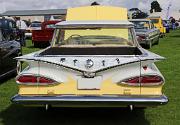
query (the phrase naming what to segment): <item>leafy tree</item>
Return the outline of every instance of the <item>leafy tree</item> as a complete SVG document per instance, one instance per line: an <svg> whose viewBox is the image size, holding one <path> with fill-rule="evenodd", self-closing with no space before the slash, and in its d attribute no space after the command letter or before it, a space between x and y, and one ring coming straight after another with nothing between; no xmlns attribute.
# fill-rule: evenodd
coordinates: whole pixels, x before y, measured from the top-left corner
<svg viewBox="0 0 180 125"><path fill-rule="evenodd" d="M149 17L148 16L148 14L142 11L137 8L132 8L128 10L131 12L132 12L132 19L141 19Z"/></svg>
<svg viewBox="0 0 180 125"><path fill-rule="evenodd" d="M91 3L91 6L101 5L99 3L95 1L96 2Z"/></svg>
<svg viewBox="0 0 180 125"><path fill-rule="evenodd" d="M161 12L162 11L162 7L161 9L159 2L158 4L158 1L153 1L151 4L151 8L150 13L153 13L153 9L155 12Z"/></svg>

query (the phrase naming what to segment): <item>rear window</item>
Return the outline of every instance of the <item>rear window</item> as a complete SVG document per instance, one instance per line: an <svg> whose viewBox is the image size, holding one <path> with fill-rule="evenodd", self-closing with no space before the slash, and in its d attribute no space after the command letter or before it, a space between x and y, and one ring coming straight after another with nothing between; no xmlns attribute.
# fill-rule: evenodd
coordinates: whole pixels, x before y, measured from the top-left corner
<svg viewBox="0 0 180 125"><path fill-rule="evenodd" d="M149 21L131 21L134 25L135 29L150 29L150 26Z"/></svg>
<svg viewBox="0 0 180 125"><path fill-rule="evenodd" d="M32 22L31 27L41 27L41 23L33 23Z"/></svg>
<svg viewBox="0 0 180 125"><path fill-rule="evenodd" d="M81 28L73 29L61 29L61 32L60 29L58 29L56 30L55 35L53 40L57 46L69 46L73 45L80 46L114 46L112 45L117 46L117 45L124 46L134 46L133 32L131 28L126 28L128 27L122 28L100 28L100 27L89 29L91 28L82 27L84 28L79 27Z"/></svg>
<svg viewBox="0 0 180 125"><path fill-rule="evenodd" d="M48 28L52 29L55 29L55 27L56 29L55 24L49 24L45 26L47 27L46 28L50 29Z"/></svg>
<svg viewBox="0 0 180 125"><path fill-rule="evenodd" d="M159 23L159 19L151 19L152 23Z"/></svg>

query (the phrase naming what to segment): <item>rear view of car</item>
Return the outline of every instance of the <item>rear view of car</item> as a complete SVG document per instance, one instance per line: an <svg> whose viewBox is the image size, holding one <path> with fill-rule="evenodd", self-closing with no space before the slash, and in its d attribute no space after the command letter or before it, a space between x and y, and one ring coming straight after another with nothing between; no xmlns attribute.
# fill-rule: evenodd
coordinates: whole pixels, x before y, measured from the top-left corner
<svg viewBox="0 0 180 125"><path fill-rule="evenodd" d="M13 103L26 105L45 106L46 108L49 106L72 107L148 107L166 104L168 101L167 97L163 94L162 90L165 80L163 76L155 65L154 62L165 59L140 47L135 36L134 25L127 20L127 10L124 8L100 6L89 6L87 7L72 8L68 10L66 20L56 24L56 29L52 41L51 46L43 50L16 58L19 63L24 61L29 64L24 70L20 70L16 79L19 89L19 93L12 98ZM120 13L125 14L117 16ZM109 12L114 14L106 14Z"/></svg>
<svg viewBox="0 0 180 125"><path fill-rule="evenodd" d="M32 30L32 41L35 47L45 47L49 46L52 39L55 27L55 24L61 21L57 21L55 20L53 21L46 21L41 24L41 29Z"/></svg>
<svg viewBox="0 0 180 125"><path fill-rule="evenodd" d="M37 21L33 21L35 22L32 22L28 28L26 29L25 33L25 37L28 39L32 39L32 31L39 30L41 30L41 22Z"/></svg>
<svg viewBox="0 0 180 125"><path fill-rule="evenodd" d="M165 36L166 30L166 29L163 25L163 21L161 17L157 16L158 17L151 17L147 18L150 19L155 26L155 27L159 29L161 34L161 37Z"/></svg>
<svg viewBox="0 0 180 125"><path fill-rule="evenodd" d="M129 21L132 22L134 25L135 30L136 34L136 35L138 39L139 44L146 48L150 49L155 43L157 45L159 42L160 32L154 25L151 21L152 20L144 19L134 19Z"/></svg>

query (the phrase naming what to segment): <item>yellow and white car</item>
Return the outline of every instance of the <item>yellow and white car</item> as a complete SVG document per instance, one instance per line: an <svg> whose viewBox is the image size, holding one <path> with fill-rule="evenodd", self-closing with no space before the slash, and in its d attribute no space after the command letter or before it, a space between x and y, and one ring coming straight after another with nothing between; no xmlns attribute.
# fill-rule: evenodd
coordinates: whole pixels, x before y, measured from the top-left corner
<svg viewBox="0 0 180 125"><path fill-rule="evenodd" d="M118 17L119 11L124 11L126 15L126 9L116 7L94 6L87 7L73 8L67 11L67 20L56 24L56 28L51 46L43 50L19 57L15 58L20 62L25 62L30 65L22 71L19 70L18 76L16 77L16 81L19 87L19 93L12 98L12 102L25 105L47 106L74 107L124 107L128 106L132 108L133 106L138 107L146 107L162 105L167 103L168 101L167 97L162 92L162 88L165 82L164 78L154 63L154 62L165 59L164 58L140 47L136 39L134 28L133 24L129 22L125 16ZM113 17L111 18L105 15L107 10L113 14L108 16ZM86 15L82 15L81 12L86 12ZM19 64L18 69L21 67Z"/></svg>

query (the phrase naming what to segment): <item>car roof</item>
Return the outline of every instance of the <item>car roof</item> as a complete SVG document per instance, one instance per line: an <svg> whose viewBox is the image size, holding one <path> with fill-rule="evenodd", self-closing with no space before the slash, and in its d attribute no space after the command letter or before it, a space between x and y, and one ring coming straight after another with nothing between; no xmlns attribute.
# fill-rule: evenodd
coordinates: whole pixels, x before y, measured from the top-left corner
<svg viewBox="0 0 180 125"><path fill-rule="evenodd" d="M33 23L42 23L39 21L32 21L34 22L30 22Z"/></svg>
<svg viewBox="0 0 180 125"><path fill-rule="evenodd" d="M146 21L151 22L151 20L147 19L131 19L128 21Z"/></svg>
<svg viewBox="0 0 180 125"><path fill-rule="evenodd" d="M59 20L47 20L49 21L45 21L41 24L55 24L61 21Z"/></svg>
<svg viewBox="0 0 180 125"><path fill-rule="evenodd" d="M110 20L106 21L107 20L101 21L97 20L95 21L63 21L56 24L56 27L59 28L81 28L86 27L84 28L90 27L88 28L99 27L133 27L133 23L132 23L127 20L121 21L123 20L117 21L119 20L113 21L108 21Z"/></svg>
<svg viewBox="0 0 180 125"><path fill-rule="evenodd" d="M147 18L161 18L161 16L150 16Z"/></svg>

